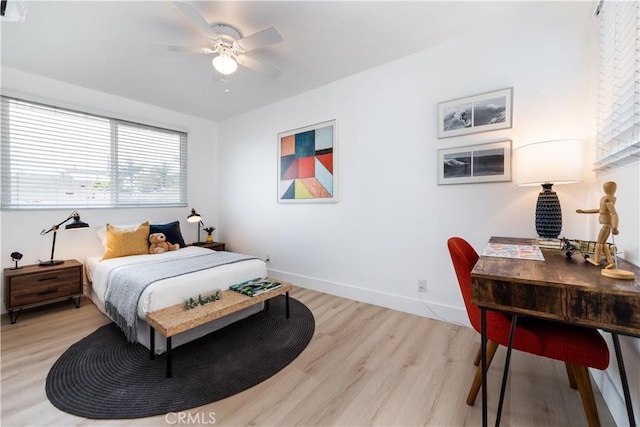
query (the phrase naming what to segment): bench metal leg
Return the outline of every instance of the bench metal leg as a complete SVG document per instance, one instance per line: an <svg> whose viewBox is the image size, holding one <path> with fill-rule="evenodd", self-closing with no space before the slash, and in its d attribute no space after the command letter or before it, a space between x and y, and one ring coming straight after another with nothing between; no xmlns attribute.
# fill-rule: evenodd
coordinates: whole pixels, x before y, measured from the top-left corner
<svg viewBox="0 0 640 427"><path fill-rule="evenodd" d="M288 320L290 316L289 305L289 292L286 292L286 317Z"/></svg>
<svg viewBox="0 0 640 427"><path fill-rule="evenodd" d="M166 377L171 379L172 375L172 354L171 341L171 337L167 337L166 340L167 348L166 373Z"/></svg>
<svg viewBox="0 0 640 427"><path fill-rule="evenodd" d="M151 326L149 326L150 330L150 360L154 360L155 352L155 331L153 327Z"/></svg>

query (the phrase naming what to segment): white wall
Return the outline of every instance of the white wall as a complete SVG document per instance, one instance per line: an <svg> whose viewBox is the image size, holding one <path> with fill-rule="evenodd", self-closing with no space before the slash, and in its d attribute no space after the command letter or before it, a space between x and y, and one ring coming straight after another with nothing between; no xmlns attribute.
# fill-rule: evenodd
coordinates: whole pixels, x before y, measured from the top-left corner
<svg viewBox="0 0 640 427"><path fill-rule="evenodd" d="M78 209L82 219L90 224L90 229L67 232L63 229L57 233L55 258L60 259L74 258L83 261L87 255L101 254L103 250L95 231L108 222L115 224L130 224L147 220L158 223L180 220L183 234L187 243L196 240L196 226L185 221L191 207L195 207L207 224L217 225L217 201L218 176L212 172L217 161L217 124L212 122L127 99L91 90L9 68L2 67L2 94L16 96L53 105L75 109L138 122L181 130L188 132L188 208L126 209ZM60 222L70 214L72 210L35 210L31 211L3 211L0 220L1 235L0 246L0 266L4 268L13 266L9 253L19 250L24 256L20 265L37 263L38 259L49 260L53 234L41 236L40 231Z"/></svg>
<svg viewBox="0 0 640 427"><path fill-rule="evenodd" d="M271 269L310 286L432 317L420 300L420 295L448 320L462 321L465 317L446 246L447 238L456 234L469 240L479 252L491 235L535 236L534 212L538 188L517 187L512 183L437 186L437 149L510 139L515 147L532 141L570 137L589 140L593 137L583 125L590 116L583 95L589 91L588 60L586 44L590 8L580 3L546 4L525 16L515 17L501 26L459 39L236 118L220 123L220 205L221 237L235 249L271 257ZM338 120L340 203L329 205L283 205L276 203L277 133L334 118ZM513 129L437 140L436 118L438 102L504 88L514 87ZM556 187L565 213L564 236L582 236L585 219L572 217L571 212L584 204L585 184ZM428 294L417 294L417 278L428 278Z"/></svg>
<svg viewBox="0 0 640 427"><path fill-rule="evenodd" d="M457 235L466 238L480 252L490 236L535 236L534 209L539 189L504 183L446 186L437 186L437 149L510 139L515 147L534 141L564 138L583 138L589 151L594 139L595 120L592 105L594 83L591 44L594 26L591 4L586 2L548 3L492 28L444 44L224 122L220 123L220 238L234 250L271 258L270 274L309 288L451 322L468 323L446 246L447 237ZM331 119L338 119L340 201L336 204L278 204L276 200L277 164L277 133ZM499 89L514 87L513 129L438 140L436 127L437 103ZM573 212L592 204L595 178L586 165L586 181L578 185L556 186L564 212L563 236L578 238L592 237L590 220ZM637 224L626 237L624 246L637 255L637 244L629 241L638 236ZM615 391L606 397L614 402L616 419L626 419ZM621 215L638 222L637 208L620 205ZM637 374L638 356L627 348L627 362ZM416 290L418 278L427 278L428 292L420 295Z"/></svg>

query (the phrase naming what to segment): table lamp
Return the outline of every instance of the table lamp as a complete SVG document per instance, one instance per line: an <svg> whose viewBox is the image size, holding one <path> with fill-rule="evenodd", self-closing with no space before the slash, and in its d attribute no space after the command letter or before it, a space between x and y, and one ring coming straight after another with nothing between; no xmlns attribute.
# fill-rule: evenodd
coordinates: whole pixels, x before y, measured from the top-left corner
<svg viewBox="0 0 640 427"><path fill-rule="evenodd" d="M61 264L65 261L61 260L55 260L54 255L56 240L57 232L60 226L73 219L73 221L65 226L65 229L71 230L83 228L88 228L90 225L80 220L80 216L78 212L74 211L64 220L56 225L54 225L48 230L43 229L40 234L45 235L53 231L53 239L51 253L51 259L47 261L42 261L38 264L41 266L48 266Z"/></svg>
<svg viewBox="0 0 640 427"><path fill-rule="evenodd" d="M198 246L204 245L204 243L200 242L200 228L204 226L204 224L201 219L202 219L201 215L196 212L195 209L192 208L190 213L187 218L187 221L191 223L197 223L198 228L197 235L197 241L192 244Z"/></svg>
<svg viewBox="0 0 640 427"><path fill-rule="evenodd" d="M581 182L583 178L583 155L582 142L578 140L553 140L533 143L516 148L515 153L516 168L515 173L517 186L527 186L542 185L542 190L538 196L536 207L535 224L538 235L544 239L556 239L560 234L562 227L562 216L560 203L556 192L552 190L552 185L571 184Z"/></svg>
<svg viewBox="0 0 640 427"><path fill-rule="evenodd" d="M19 269L23 268L18 266L18 261L20 261L23 257L24 256L20 253L16 251L14 252L12 252L10 256L11 256L12 260L15 261L15 267L10 269L12 269L13 270Z"/></svg>

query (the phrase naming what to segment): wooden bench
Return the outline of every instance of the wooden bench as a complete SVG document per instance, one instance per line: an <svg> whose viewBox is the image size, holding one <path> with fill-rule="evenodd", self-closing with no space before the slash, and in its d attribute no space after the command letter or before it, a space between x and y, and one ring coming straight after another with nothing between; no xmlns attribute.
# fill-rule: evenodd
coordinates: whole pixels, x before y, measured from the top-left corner
<svg viewBox="0 0 640 427"><path fill-rule="evenodd" d="M182 332L186 331L254 305L265 302L265 309L268 309L269 300L280 295L286 295L286 318L289 319L289 293L293 287L290 283L277 280L282 286L253 297L229 290L221 291L221 299L186 311L184 303L146 314L146 321L150 327L150 359L153 360L155 356L155 330L166 337L167 355L167 378L172 377L171 337Z"/></svg>

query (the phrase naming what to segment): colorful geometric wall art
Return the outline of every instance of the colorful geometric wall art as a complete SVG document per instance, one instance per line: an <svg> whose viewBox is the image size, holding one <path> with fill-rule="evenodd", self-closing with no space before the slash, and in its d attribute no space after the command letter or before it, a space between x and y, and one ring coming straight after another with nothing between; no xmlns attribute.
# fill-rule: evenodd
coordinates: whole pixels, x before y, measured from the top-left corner
<svg viewBox="0 0 640 427"><path fill-rule="evenodd" d="M283 203L337 203L337 181L336 177L337 169L337 154L336 121L334 120L285 132L278 134L278 202Z"/></svg>

